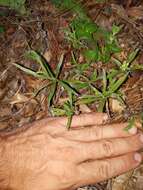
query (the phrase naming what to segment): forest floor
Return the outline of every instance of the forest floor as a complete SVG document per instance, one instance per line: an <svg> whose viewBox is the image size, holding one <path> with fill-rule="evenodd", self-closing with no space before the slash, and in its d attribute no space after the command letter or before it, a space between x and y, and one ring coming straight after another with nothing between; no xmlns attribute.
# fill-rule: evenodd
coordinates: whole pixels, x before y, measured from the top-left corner
<svg viewBox="0 0 143 190"><path fill-rule="evenodd" d="M0 75L0 131L9 131L16 127L20 127L25 124L51 115L53 113L58 115L66 113L68 110L69 115L76 114L83 112L98 111L103 95L104 105L101 104L102 111L106 111L111 117L112 122L129 120L133 122L134 118L141 120L143 109L143 4L142 0L125 0L119 1L115 0L98 2L93 0L90 1L82 0L82 5L86 11L89 18L99 27L104 28L109 32L113 29L113 25L119 26L114 29L118 30L116 37L112 34L113 40L117 41L121 51L112 51L109 58L105 56L106 61L102 60L90 51L87 57L84 58L83 49L89 50L93 48L93 44L90 44L89 41L70 38L72 33L68 34L68 41L63 30L69 28L71 21L77 15L69 10L58 9L50 1L44 0L32 0L26 2L27 11L27 15L22 15L6 7L0 7ZM29 75L14 66L13 63L17 63L22 65L35 71L40 67L35 62L24 57L25 53L31 49L38 52L43 56L50 66L51 70L55 71L59 62L63 57L62 70L60 74L70 87L58 87L52 96L51 100L47 99L50 88L44 88L47 84L47 80L43 80ZM91 186L79 188L79 190L143 190L143 165L135 170L105 182ZM92 75L92 87L96 86L94 90L100 95L101 90L104 85L99 84L102 80L99 77L106 77L102 79L106 84L110 78L111 71L114 67L119 80L122 76L122 72L118 73L118 70L123 69L127 75L125 80L121 81L120 85L116 84L114 90L106 98L103 91L97 102L94 96L92 91L86 86L89 84L86 80ZM74 98L76 105L69 105L70 100L66 102L76 87L81 94L90 95L75 98L75 93ZM103 39L99 37L98 45L105 46ZM119 67L113 65L114 59L120 60ZM113 86L105 86L109 91ZM52 109L48 107L52 100ZM124 95L120 96L119 89ZM82 47L86 42L86 48ZM130 54L133 57L129 61ZM76 83L81 79L80 84ZM94 56L91 61L90 56ZM121 99L122 103L116 99ZM123 63L126 68L122 67ZM81 47L76 47L77 44ZM66 92L69 90L71 93Z"/></svg>

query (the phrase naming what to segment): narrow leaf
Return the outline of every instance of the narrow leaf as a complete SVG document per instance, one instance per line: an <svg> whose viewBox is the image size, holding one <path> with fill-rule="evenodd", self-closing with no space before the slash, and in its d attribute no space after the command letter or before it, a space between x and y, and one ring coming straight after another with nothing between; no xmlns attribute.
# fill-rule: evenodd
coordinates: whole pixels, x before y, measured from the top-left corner
<svg viewBox="0 0 143 190"><path fill-rule="evenodd" d="M49 108L52 104L52 101L55 95L57 86L57 82L54 82L51 86L49 91L48 98L48 106Z"/></svg>
<svg viewBox="0 0 143 190"><path fill-rule="evenodd" d="M64 58L64 54L62 54L60 58L59 62L57 66L55 74L56 74L56 78L58 78L60 74L61 69L63 64Z"/></svg>
<svg viewBox="0 0 143 190"><path fill-rule="evenodd" d="M59 84L62 84L60 85L64 87L64 89L66 89L68 91L72 92L73 94L78 95L78 91L77 93L75 89L74 89L67 83L63 80L61 80L60 79Z"/></svg>
<svg viewBox="0 0 143 190"><path fill-rule="evenodd" d="M14 65L21 70L27 73L28 74L38 78L42 78L43 76L42 75L40 76L36 73L38 72L36 72L31 69L19 64L15 63L12 64Z"/></svg>
<svg viewBox="0 0 143 190"><path fill-rule="evenodd" d="M41 67L44 73L45 73L49 76L47 77L54 77L54 75L51 69L48 64L48 62L47 64L43 58L42 60L42 58L36 51L30 50L32 51L28 51L26 54L26 57L35 61L40 64Z"/></svg>
<svg viewBox="0 0 143 190"><path fill-rule="evenodd" d="M110 93L116 92L116 89L117 91L120 86L121 88L121 86L125 81L127 78L128 74L126 74L120 78L111 86L109 86L109 89Z"/></svg>

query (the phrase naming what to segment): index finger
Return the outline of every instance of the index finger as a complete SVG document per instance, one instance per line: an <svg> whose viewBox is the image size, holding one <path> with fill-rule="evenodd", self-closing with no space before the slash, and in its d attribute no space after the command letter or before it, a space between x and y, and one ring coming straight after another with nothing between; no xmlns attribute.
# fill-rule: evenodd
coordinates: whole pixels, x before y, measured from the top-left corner
<svg viewBox="0 0 143 190"><path fill-rule="evenodd" d="M72 127L82 127L96 125L101 125L105 123L106 120L107 122L108 116L106 113L96 113L92 112L94 113L89 113L77 115L74 115L72 119L71 126ZM55 118L54 122L54 126L56 121L57 121L57 125L55 126L62 126L66 127L68 119L67 117L59 117Z"/></svg>

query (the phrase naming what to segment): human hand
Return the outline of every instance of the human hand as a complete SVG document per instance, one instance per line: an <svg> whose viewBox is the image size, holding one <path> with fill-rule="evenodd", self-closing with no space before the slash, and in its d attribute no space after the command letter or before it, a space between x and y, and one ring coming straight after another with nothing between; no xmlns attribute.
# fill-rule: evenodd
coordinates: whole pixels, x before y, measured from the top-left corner
<svg viewBox="0 0 143 190"><path fill-rule="evenodd" d="M106 126L102 125L107 116L101 113L90 113L88 114L82 114L78 116L74 116L72 122L70 132L66 128L67 118L63 117L59 118L49 118L29 124L28 129L20 133L9 135L6 138L1 135L0 148L0 189L23 190L71 190L84 185L96 183L107 179L137 167L141 163L142 157L136 152L143 147L143 136L137 132L135 127L129 132L124 131L124 129L128 124L126 123L107 125Z"/></svg>

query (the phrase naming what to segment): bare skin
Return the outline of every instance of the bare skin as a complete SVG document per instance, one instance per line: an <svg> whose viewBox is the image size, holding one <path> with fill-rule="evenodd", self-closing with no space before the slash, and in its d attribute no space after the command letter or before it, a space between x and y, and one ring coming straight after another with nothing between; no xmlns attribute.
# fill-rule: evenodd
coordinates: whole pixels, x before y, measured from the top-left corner
<svg viewBox="0 0 143 190"><path fill-rule="evenodd" d="M138 133L135 126L129 133L123 130L128 124L124 123L103 126L103 124L107 117L105 114L97 113L99 114L91 113L89 114L83 114L79 116L74 116L72 123L71 130L67 131L65 127L66 125L67 119L63 117L61 118L50 118L35 122L29 125L25 131L7 136L1 136L0 145L0 189L5 190L71 190L84 185L96 183L120 174L137 167L141 163L142 159L141 155L137 151L143 148L143 138L142 134Z"/></svg>

